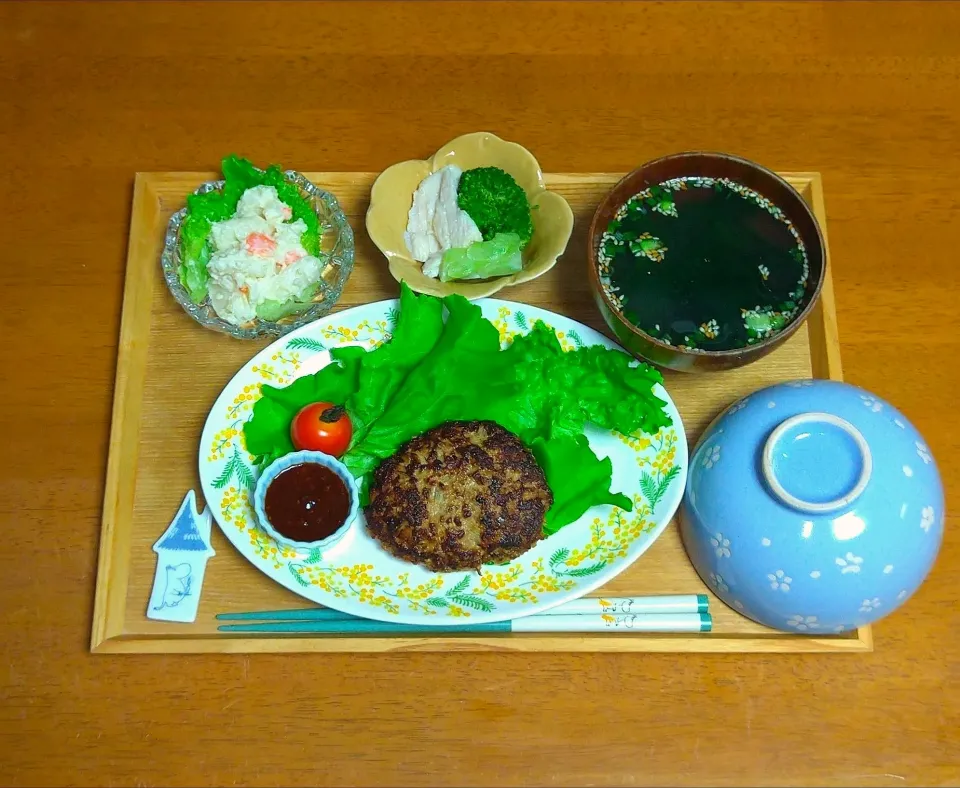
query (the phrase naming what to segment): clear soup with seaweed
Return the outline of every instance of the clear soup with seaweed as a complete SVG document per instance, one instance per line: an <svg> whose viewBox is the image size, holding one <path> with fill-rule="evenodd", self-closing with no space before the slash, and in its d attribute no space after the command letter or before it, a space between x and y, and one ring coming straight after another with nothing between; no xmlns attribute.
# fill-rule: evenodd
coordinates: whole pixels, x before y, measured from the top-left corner
<svg viewBox="0 0 960 788"><path fill-rule="evenodd" d="M638 192L620 207L601 238L598 251L601 287L612 303L638 328L667 344L688 349L708 351L732 350L750 345L780 332L802 311L810 297L807 286L809 275L807 252L794 225L781 209L758 193L730 179L692 176L671 179Z"/></svg>

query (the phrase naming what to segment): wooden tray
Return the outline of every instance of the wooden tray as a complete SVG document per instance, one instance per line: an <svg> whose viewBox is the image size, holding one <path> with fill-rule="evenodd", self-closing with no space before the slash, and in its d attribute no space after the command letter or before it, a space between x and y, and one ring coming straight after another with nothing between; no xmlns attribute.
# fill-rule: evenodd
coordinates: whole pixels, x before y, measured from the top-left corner
<svg viewBox="0 0 960 788"><path fill-rule="evenodd" d="M184 314L163 284L159 259L167 220L199 183L217 177L212 173L141 173L136 176L118 359L91 648L95 652L256 652L426 650L816 652L873 650L869 626L840 637L806 637L774 632L744 618L711 595L714 633L682 635L610 634L541 634L313 637L232 636L217 632L215 616L218 612L306 607L310 603L269 580L236 552L215 526L213 543L218 555L209 562L197 623L177 624L152 621L144 616L157 560L151 546L172 519L187 489L200 490L197 472L198 441L210 406L237 369L268 342L237 341L200 327ZM736 371L698 375L668 374L665 382L682 415L691 447L704 427L732 400L761 387L797 377L842 378L830 270L819 305L808 321L782 348L760 361ZM536 280L501 292L497 296L548 308L605 331L590 294L585 273L586 232L595 207L620 176L615 174L556 174L545 176L549 186L570 201L577 223L567 252L552 272ZM356 232L356 265L338 309L396 296L398 290L384 260L364 232L364 216L375 173L305 173L306 177L337 195ZM602 589L604 595L708 593L686 557L674 523L638 562ZM827 235L819 173L794 173L785 175L811 205Z"/></svg>

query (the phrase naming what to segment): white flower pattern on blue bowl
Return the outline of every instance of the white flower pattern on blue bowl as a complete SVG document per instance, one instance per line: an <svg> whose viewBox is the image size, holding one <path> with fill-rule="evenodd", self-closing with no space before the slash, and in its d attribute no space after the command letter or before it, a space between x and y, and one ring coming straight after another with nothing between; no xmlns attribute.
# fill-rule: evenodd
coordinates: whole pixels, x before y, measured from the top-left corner
<svg viewBox="0 0 960 788"><path fill-rule="evenodd" d="M795 614L786 621L788 627L792 627L801 632L819 629L820 626L817 622L817 616L806 616Z"/></svg>
<svg viewBox="0 0 960 788"><path fill-rule="evenodd" d="M783 570L778 569L775 573L768 574L767 578L773 590L779 590L784 593L789 592L791 583L793 582L792 578L786 575Z"/></svg>
<svg viewBox="0 0 960 788"><path fill-rule="evenodd" d="M722 533L718 532L710 540L710 542L713 547L718 558L729 557L731 555L729 547L730 545L730 541L724 537Z"/></svg>
<svg viewBox="0 0 960 788"><path fill-rule="evenodd" d="M680 528L685 547L698 573L722 601L761 624L787 632L821 636L847 633L890 613L912 596L932 568L942 542L944 522L944 490L932 451L911 423L891 405L870 392L836 381L808 380L778 384L737 401L707 428L691 458L687 490L680 512Z"/></svg>

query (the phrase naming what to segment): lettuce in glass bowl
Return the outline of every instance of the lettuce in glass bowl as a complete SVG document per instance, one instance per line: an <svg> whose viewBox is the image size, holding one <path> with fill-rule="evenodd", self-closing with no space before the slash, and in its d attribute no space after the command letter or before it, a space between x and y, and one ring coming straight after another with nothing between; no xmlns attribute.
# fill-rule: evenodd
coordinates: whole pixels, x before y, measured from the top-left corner
<svg viewBox="0 0 960 788"><path fill-rule="evenodd" d="M223 160L223 180L204 183L187 197L187 205L172 216L168 225L161 261L166 284L176 300L189 315L204 327L242 339L282 335L329 313L339 298L352 270L354 261L354 238L352 229L335 196L316 186L297 171L282 171L276 165L261 171L245 160L230 156ZM245 193L255 186L275 187L278 199L289 208L287 222L303 221L305 228L300 237L300 243L307 254L320 260L319 277L305 286L302 291L283 301L265 300L256 304L256 317L238 326L217 314L211 301L209 290L210 276L207 266L212 256L211 232L214 224L234 217L238 204Z"/></svg>

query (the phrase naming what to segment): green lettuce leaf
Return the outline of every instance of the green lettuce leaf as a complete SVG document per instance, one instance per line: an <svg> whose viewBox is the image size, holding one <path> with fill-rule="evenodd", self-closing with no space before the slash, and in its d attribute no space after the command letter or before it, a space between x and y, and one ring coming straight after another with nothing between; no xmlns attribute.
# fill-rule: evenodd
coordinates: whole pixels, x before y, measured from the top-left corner
<svg viewBox="0 0 960 788"><path fill-rule="evenodd" d="M418 295L405 287L401 295L401 316L394 330L392 340L369 352L359 347L340 347L330 351L333 362L315 374L302 377L282 389L264 384L261 398L255 403L253 418L243 425L247 448L262 463L267 463L294 450L289 434L290 424L299 410L311 402L326 401L344 405L349 412L354 432L353 446L361 443L370 424L385 408L413 365L431 350L443 328L442 305L438 299Z"/></svg>
<svg viewBox="0 0 960 788"><path fill-rule="evenodd" d="M612 464L609 458L599 460L593 453L585 436L577 435L548 441L538 438L530 447L542 468L552 491L562 489L563 495L555 495L554 504L547 513L544 531L547 535L553 534L565 525L578 520L592 505L611 504L631 512L633 503L626 495L611 492ZM573 475L568 472L572 468L580 468L580 473Z"/></svg>
<svg viewBox="0 0 960 788"><path fill-rule="evenodd" d="M262 320L273 322L277 321L283 318L303 311L310 306L310 302L309 298L304 300L302 296L298 298L291 298L284 302L273 300L267 300L257 305L255 312L256 316Z"/></svg>
<svg viewBox="0 0 960 788"><path fill-rule="evenodd" d="M348 356L345 363L328 365L317 373L299 378L283 389L263 384L261 397L255 404L253 418L244 424L244 436L248 452L256 456L258 465L268 463L294 450L289 431L293 418L302 407L313 402L324 401L342 403L357 389L359 368L356 358L351 360Z"/></svg>
<svg viewBox="0 0 960 788"><path fill-rule="evenodd" d="M628 433L640 429L652 433L671 422L652 389L662 378L653 368L637 363L620 351L595 346L565 353L554 332L540 322L502 351L498 331L477 306L459 295L441 299L416 294L402 283L400 315L391 341L370 352L354 347L331 350L334 363L281 389L265 386L244 429L248 450L265 463L292 450L288 428L298 409L314 401L331 401L345 406L354 424L354 438L343 460L353 475L368 480L372 471L411 438L450 420L491 419L520 437L539 460L555 498L546 520L548 534L576 520L594 504L614 504L629 510L633 506L627 497L610 492L612 469L609 459L597 459L582 432L587 423Z"/></svg>
<svg viewBox="0 0 960 788"><path fill-rule="evenodd" d="M354 442L345 459L348 468L357 476L367 474L411 438L450 420L468 420L482 418L484 382L492 382L485 387L488 395L494 397L500 382L502 366L498 330L483 318L480 309L457 295L443 300L449 315L444 325L441 312L435 318L441 321L439 335L427 353L419 353L410 365L401 359L406 371L401 385L387 398L381 398L382 408L379 412L360 414L370 426ZM441 300L421 295L418 304L427 299L439 308ZM405 308L402 304L399 325L403 325ZM348 401L347 410L353 418L354 409Z"/></svg>
<svg viewBox="0 0 960 788"><path fill-rule="evenodd" d="M309 307L319 287L319 282L307 289L298 296L283 302L272 300L267 300L259 304L256 308L256 314L259 319L273 322L302 311Z"/></svg>

